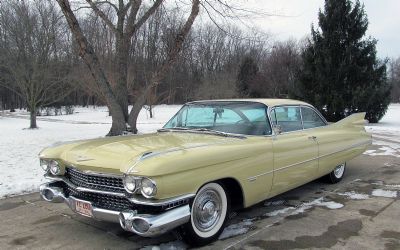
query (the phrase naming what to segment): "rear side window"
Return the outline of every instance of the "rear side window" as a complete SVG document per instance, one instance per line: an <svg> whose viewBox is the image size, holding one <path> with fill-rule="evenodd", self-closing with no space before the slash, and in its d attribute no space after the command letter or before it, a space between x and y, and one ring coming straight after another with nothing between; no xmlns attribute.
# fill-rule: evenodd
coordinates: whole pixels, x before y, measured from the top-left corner
<svg viewBox="0 0 400 250"><path fill-rule="evenodd" d="M301 117L300 108L296 106L290 106L286 107L276 107L271 113L271 119L273 124L281 126L282 132L288 132L292 131L301 130L303 129Z"/></svg>
<svg viewBox="0 0 400 250"><path fill-rule="evenodd" d="M306 107L301 107L302 116L303 120L304 129L319 127L324 126L326 125L324 121L322 119L313 109Z"/></svg>

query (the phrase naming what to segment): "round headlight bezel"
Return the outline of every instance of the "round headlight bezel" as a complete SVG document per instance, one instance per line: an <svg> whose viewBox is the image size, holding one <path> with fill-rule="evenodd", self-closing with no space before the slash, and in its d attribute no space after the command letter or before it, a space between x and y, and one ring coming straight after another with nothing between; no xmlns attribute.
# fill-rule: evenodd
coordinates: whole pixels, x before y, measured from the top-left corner
<svg viewBox="0 0 400 250"><path fill-rule="evenodd" d="M58 161L54 160L50 160L48 164L48 167L51 174L55 175L59 175L61 172L60 163L59 165Z"/></svg>
<svg viewBox="0 0 400 250"><path fill-rule="evenodd" d="M156 182L149 178L145 177L141 179L141 185L140 190L142 195L146 198L154 198L157 193L157 187ZM151 192L145 191L147 190L151 190Z"/></svg>
<svg viewBox="0 0 400 250"><path fill-rule="evenodd" d="M40 164L41 168L45 171L45 173L49 172L49 160L44 159L40 159Z"/></svg>
<svg viewBox="0 0 400 250"><path fill-rule="evenodd" d="M136 177L129 175L125 175L123 179L123 184L125 191L129 193L129 194L133 194L136 193L139 187L138 186L138 181ZM129 185L131 185L130 189L129 186Z"/></svg>

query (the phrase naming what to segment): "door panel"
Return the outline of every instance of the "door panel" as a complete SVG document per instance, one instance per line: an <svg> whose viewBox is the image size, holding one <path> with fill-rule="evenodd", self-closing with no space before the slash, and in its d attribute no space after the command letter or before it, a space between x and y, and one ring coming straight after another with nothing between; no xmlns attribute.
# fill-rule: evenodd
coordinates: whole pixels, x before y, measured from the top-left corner
<svg viewBox="0 0 400 250"><path fill-rule="evenodd" d="M318 172L318 145L309 133L301 131L278 135L273 142L274 156L274 175L272 193L275 195L286 191L315 179Z"/></svg>

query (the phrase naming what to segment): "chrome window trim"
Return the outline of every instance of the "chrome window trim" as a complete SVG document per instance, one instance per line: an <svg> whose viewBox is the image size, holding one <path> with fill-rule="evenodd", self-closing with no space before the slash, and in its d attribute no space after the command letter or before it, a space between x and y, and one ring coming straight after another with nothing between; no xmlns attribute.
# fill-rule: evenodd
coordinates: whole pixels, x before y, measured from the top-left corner
<svg viewBox="0 0 400 250"><path fill-rule="evenodd" d="M300 105L300 110L300 111L302 115L302 111L301 109L303 108L307 108L313 110L320 118L324 124L325 125L317 127L309 128L305 129L304 126L303 116L302 118L303 126L303 130L305 130L310 129L323 127L329 125L325 118L320 113L317 109L311 106L305 105Z"/></svg>
<svg viewBox="0 0 400 250"><path fill-rule="evenodd" d="M275 108L280 107L299 107L300 111L302 126L304 128L297 130L295 130L287 132L283 132L278 135L280 135L292 133L302 131L306 131L311 129L322 128L330 125L328 123L326 120L320 113L316 108L310 105L298 104L292 104L286 105L286 104L284 105L278 105L271 107L269 112L268 116L271 117L271 112L275 110ZM305 129L304 126L302 115L301 107L304 107L312 109L313 111L317 113L317 114L322 120L325 124L324 126L309 128ZM275 135L276 135L274 132L272 133ZM278 125L278 120L277 123Z"/></svg>
<svg viewBox="0 0 400 250"><path fill-rule="evenodd" d="M285 166L278 169L274 169L274 170L263 173L253 176L247 178L248 181L254 181L259 177L276 172L292 167L305 163L315 160L318 160L325 157L338 153L354 148L366 145L371 145L372 141L371 140L367 140L362 142L356 143L348 147L335 151L331 153L326 154L316 157L303 161Z"/></svg>
<svg viewBox="0 0 400 250"><path fill-rule="evenodd" d="M298 107L300 111L300 116L302 125L302 129L296 130L285 132L283 132L279 134L278 135L291 133L300 131L304 130L304 128L301 115L301 111L300 104L292 104L288 105L279 105L273 106L271 109L271 113L273 110L274 112L276 108L281 107ZM279 125L278 119L277 121L276 119L277 125ZM270 114L269 116L271 116ZM276 116L276 113L275 114Z"/></svg>

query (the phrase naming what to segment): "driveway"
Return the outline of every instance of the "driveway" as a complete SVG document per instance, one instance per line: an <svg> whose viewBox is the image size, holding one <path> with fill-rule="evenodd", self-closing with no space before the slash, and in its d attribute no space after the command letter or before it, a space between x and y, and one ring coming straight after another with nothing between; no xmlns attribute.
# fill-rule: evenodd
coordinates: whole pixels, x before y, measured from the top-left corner
<svg viewBox="0 0 400 250"><path fill-rule="evenodd" d="M400 189L400 155L398 151L387 155L380 153L380 146L375 145L371 147L370 155L362 155L349 162L345 178L341 183L333 185L326 184L320 180L315 181L250 208L231 214L230 226L225 231L221 239L203 249L306 249L321 248L344 249L400 249L400 203L399 199ZM0 249L139 249L144 247L148 249L183 249L188 248L179 238L179 234L173 232L154 239L142 238L124 231L116 224L94 221L75 214L63 204L53 204L42 201L37 193L0 200Z"/></svg>

